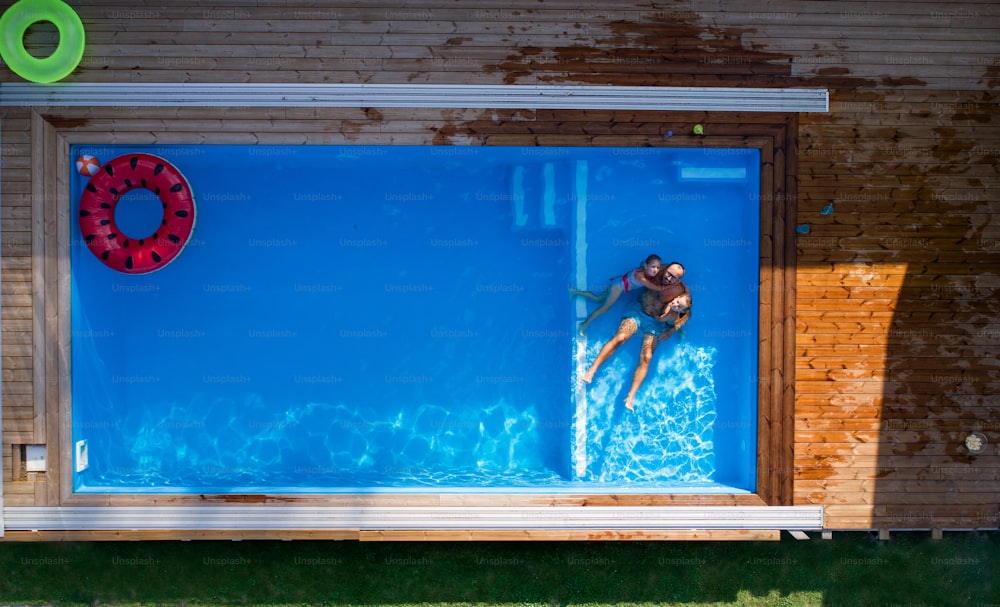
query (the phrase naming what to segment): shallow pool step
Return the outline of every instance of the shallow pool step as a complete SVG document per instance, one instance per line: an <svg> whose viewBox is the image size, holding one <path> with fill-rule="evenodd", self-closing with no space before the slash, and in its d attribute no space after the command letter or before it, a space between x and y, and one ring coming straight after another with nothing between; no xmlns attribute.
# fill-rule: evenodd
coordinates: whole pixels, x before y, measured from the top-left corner
<svg viewBox="0 0 1000 607"><path fill-rule="evenodd" d="M512 230L541 229L557 229L556 206L557 202L556 179L556 168L554 163L548 162L541 165L526 165L514 167L511 182Z"/></svg>

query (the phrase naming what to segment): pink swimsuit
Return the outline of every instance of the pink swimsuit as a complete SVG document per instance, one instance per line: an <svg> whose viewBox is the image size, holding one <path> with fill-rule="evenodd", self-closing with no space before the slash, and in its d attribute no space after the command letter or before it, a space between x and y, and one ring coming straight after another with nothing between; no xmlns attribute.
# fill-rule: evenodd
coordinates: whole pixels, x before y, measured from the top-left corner
<svg viewBox="0 0 1000 607"><path fill-rule="evenodd" d="M645 272L641 267L623 275L621 280L623 287L625 293L629 293L632 288L642 287L643 285L635 279L635 274L638 272Z"/></svg>

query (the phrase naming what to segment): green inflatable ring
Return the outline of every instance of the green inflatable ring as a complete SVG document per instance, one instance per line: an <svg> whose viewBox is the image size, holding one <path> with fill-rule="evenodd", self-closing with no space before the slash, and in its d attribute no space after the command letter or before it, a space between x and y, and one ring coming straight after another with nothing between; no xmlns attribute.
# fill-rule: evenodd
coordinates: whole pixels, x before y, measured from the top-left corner
<svg viewBox="0 0 1000 607"><path fill-rule="evenodd" d="M62 0L19 0L5 11L0 20L0 55L12 71L26 80L38 83L50 83L61 79L70 74L81 62L85 44L85 32L82 22L76 12ZM51 21L59 31L59 42L54 54L44 58L36 58L25 49L23 39L28 28L37 22Z"/></svg>

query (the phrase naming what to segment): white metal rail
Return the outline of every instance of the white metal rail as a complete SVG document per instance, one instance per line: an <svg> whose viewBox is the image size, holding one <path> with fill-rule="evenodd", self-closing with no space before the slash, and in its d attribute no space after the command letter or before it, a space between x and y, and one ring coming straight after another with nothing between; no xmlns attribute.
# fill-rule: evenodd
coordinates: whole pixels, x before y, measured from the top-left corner
<svg viewBox="0 0 1000 607"><path fill-rule="evenodd" d="M667 87L637 86L486 85L368 84L174 83L62 83L49 85L18 82L0 84L0 106L44 106L67 107L83 106L220 107L277 107L284 106L353 107L567 109L769 112L825 112L829 110L828 89L812 88Z"/></svg>
<svg viewBox="0 0 1000 607"><path fill-rule="evenodd" d="M3 510L7 531L132 530L341 530L626 530L763 530L816 531L823 529L823 510L822 506L752 507L618 507L614 506L490 507L310 507L270 505L252 506L222 505L218 506L74 507L8 507Z"/></svg>

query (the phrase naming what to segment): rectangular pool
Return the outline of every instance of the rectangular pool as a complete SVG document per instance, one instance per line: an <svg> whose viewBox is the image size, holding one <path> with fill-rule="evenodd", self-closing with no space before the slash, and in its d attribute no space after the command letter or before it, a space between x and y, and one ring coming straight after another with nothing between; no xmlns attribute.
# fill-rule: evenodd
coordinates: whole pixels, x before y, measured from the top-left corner
<svg viewBox="0 0 1000 607"><path fill-rule="evenodd" d="M139 152L156 155L178 168L189 183L197 205L195 230L177 259L153 273L130 275L111 268L90 251L77 220L71 232L72 420L76 493L342 493L346 492L749 493L755 490L760 206L759 153L754 149L382 146L74 145L70 156L93 155L101 161ZM626 343L585 388L576 380L621 321L625 297L580 336L576 327L596 304L567 296L570 287L601 290L652 253L683 263L694 301L691 322L657 349L634 414L622 406L640 350L638 336ZM164 215L157 195L140 187L125 194L112 211L121 233L131 238L149 237ZM69 203L75 218L88 178L74 172Z"/></svg>

